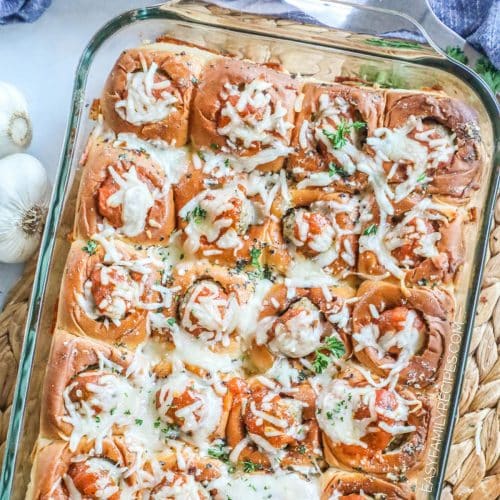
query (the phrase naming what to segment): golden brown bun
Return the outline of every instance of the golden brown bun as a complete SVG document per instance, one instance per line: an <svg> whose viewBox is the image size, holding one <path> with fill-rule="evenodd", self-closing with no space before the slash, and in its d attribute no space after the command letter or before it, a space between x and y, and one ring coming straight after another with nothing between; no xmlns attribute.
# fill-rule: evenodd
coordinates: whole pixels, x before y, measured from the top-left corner
<svg viewBox="0 0 500 500"><path fill-rule="evenodd" d="M222 376L221 381L221 388L215 385L211 385L212 389L222 402L222 412L218 424L211 434L207 438L209 442L219 439L224 439L225 435L226 427L233 400L233 394L225 388L226 382ZM161 402L159 396L161 389L161 379L166 379L168 382L168 378L172 373L172 364L170 360L166 359L155 366L155 373L160 380L156 395L156 403L158 411L161 411ZM202 379L210 378L210 373L199 367L185 363L185 369L188 376L193 375ZM181 407L173 403L171 407L176 409ZM182 398L182 394L178 392L174 396ZM190 392L188 387L187 392ZM178 425L178 422L173 423Z"/></svg>
<svg viewBox="0 0 500 500"><path fill-rule="evenodd" d="M81 488L95 488L95 476L91 473L83 472L76 467L85 463L88 458L102 458L120 467L133 467L133 455L126 447L124 442L119 438L105 438L102 445L102 452L96 453L91 442L81 441L76 450L71 451L68 444L62 441L54 441L38 449L33 467L31 491L33 500L67 500L71 495L63 478L69 475L74 486L82 493ZM130 485L136 481L133 473L132 476L119 478ZM74 457L78 457L78 461L74 461Z"/></svg>
<svg viewBox="0 0 500 500"><path fill-rule="evenodd" d="M259 322L268 317L275 317L278 319L284 314L293 303L303 298L309 299L311 303L319 309L323 315L327 316L327 311L331 313L340 311L344 305L350 309L352 307L345 304L345 300L355 296L355 290L347 286L341 287L332 287L328 289L332 297L330 300L326 300L323 293L323 289L317 288L296 288L293 300L287 297L288 289L284 284L273 284L263 301L263 305L258 320ZM273 353L266 343L262 343L254 340L248 352L249 360L254 368L259 372L263 373L270 369L276 359L276 354ZM335 330L344 344L345 348L345 356L348 357L351 352L351 342L350 337L344 329L335 326ZM271 341L274 335L271 328L267 333L267 342ZM297 367L300 371L304 367L298 361ZM327 336L333 332L325 332ZM325 318L324 322L329 325ZM313 354L310 362L314 358Z"/></svg>
<svg viewBox="0 0 500 500"><path fill-rule="evenodd" d="M479 188L477 181L481 164L480 138L477 113L464 103L448 97L393 91L388 91L386 101L385 127L394 128L403 126L411 116L437 122L456 134L457 149L450 163L446 166L438 169L429 185L429 193L449 197L453 201L463 203L471 194L471 190Z"/></svg>
<svg viewBox="0 0 500 500"><path fill-rule="evenodd" d="M388 474L401 475L405 477L410 473L412 474L423 467L423 457L425 453L431 418L431 411L429 405L424 396L419 393L414 393L396 386L396 391L405 401L419 401L420 403L412 408L404 425L414 426L415 430L409 433L404 434L404 443L392 450L384 449L383 451L359 446L333 442L326 433L322 431L322 439L325 459L331 466L347 468L373 474L384 476ZM364 386L370 385L365 378L355 367L348 367L337 378L346 380L351 387Z"/></svg>
<svg viewBox="0 0 500 500"><path fill-rule="evenodd" d="M298 466L308 467L321 461L321 456L318 452L320 448L319 427L314 417L315 413L315 394L309 383L301 383L295 387L293 392L279 394L279 387L277 398L294 400L302 402L302 422L305 426L306 432L304 439L297 442L293 442L281 447L283 454L280 458L280 463L283 468ZM269 398L270 390L256 379L243 380L234 378L229 385L229 389L233 394L232 406L226 428L226 440L229 446L233 448L252 432L256 430L247 427L245 415L248 410L249 405L259 404L255 401L262 401L260 394L266 394ZM269 455L259 449L251 440L241 451L237 460L241 462L250 461L258 465L263 469L272 469ZM276 408L276 404L273 397L273 403L264 403L266 407L266 412L272 415ZM272 441L275 437L267 438Z"/></svg>
<svg viewBox="0 0 500 500"><path fill-rule="evenodd" d="M133 347L147 338L148 328L148 310L132 307L118 324L98 318L94 319L88 315L83 307L79 304L78 296L83 296L85 283L89 281L96 266L103 262L105 251L101 245L97 246L95 253L91 255L84 249L87 242L78 240L72 244L68 257L63 277L58 308L57 327L80 336L89 336L105 342L122 342ZM131 260L143 257L142 253L119 241L115 241L114 245L125 260ZM155 279L155 271L153 270L144 284L143 302L151 301L153 297L151 286Z"/></svg>
<svg viewBox="0 0 500 500"><path fill-rule="evenodd" d="M351 472L343 471L338 469L330 468L322 475L320 480L322 488L321 500L329 500L335 493L346 496L351 495L358 495L362 494L377 498L377 494L386 500L411 500L415 498L415 495L403 486L390 483L382 479L372 476L355 472Z"/></svg>
<svg viewBox="0 0 500 500"><path fill-rule="evenodd" d="M243 231L237 232L241 244L236 248L220 248L218 241L225 234L222 229L217 240L210 242L203 234L199 241L199 247L193 255L198 259L206 259L218 265L225 265L233 268L238 261L250 262L252 248L261 250L262 257L260 263L282 271L287 268L290 258L286 254L286 246L282 235L280 222L275 218L280 216L281 196L277 194L270 208L270 216L264 217L256 223L252 223ZM174 196L177 215L177 226L182 232L182 238L184 243L188 238L185 230L190 221L180 216L179 211L196 196L204 192L209 196L217 193L217 188L208 189L203 181L210 177L205 175L202 170L191 165L188 171L174 187ZM216 178L215 185L220 187L231 183L235 186L234 193L238 192L244 196L249 203L262 203L260 195L246 196L246 189L235 181L233 177ZM185 247L188 254L189 249Z"/></svg>
<svg viewBox="0 0 500 500"><path fill-rule="evenodd" d="M402 306L415 310L422 315L425 325L425 341L421 351L411 357L406 368L399 373L399 383L406 385L412 385L420 388L425 387L436 381L442 364L448 337L451 333L451 325L450 320L453 315L453 302L449 295L439 290L412 288L404 291L397 285L385 282L374 282L364 281L358 291L359 300L354 306L352 315L353 321L352 329L353 333L359 333L362 327L373 322L370 305L376 307L379 312ZM388 354L381 358L373 347L366 347L360 350L356 350L357 342L353 337L352 341L356 358L372 371L383 377L387 376L390 370L382 365L393 363L394 359Z"/></svg>
<svg viewBox="0 0 500 500"><path fill-rule="evenodd" d="M199 261L178 265L172 275L171 287L175 290L175 298L171 303L170 307L164 307L162 313L167 318L174 318L182 325L184 312L182 308L185 301L195 285L205 281L211 282L220 287L220 291L224 294L227 300L234 298L239 306L243 306L249 298L251 284L245 275L232 272L226 268L203 260ZM240 345L241 339L236 329L231 332L223 332L228 335L229 341L228 345L224 345L221 340L210 341L210 349L219 352L231 353L236 356L240 351ZM163 337L166 333L168 339L168 331L153 331ZM193 372L198 373L198 367L189 367ZM242 314L240 309L237 314ZM197 337L194 333L188 332Z"/></svg>
<svg viewBox="0 0 500 500"><path fill-rule="evenodd" d="M188 119L192 93L202 68L202 63L195 57L185 54L179 49L178 53L158 51L153 51L146 49L133 49L122 52L107 80L101 101L102 112L105 120L116 133L125 132L134 133L145 139L161 139L176 146L182 146L187 142L188 134ZM143 62L149 69L154 61L158 67L157 73L170 80L174 88L173 94L177 100L172 111L160 121L135 125L122 118L117 112L115 107L118 102L124 99L127 91L127 75L139 71L143 71Z"/></svg>
<svg viewBox="0 0 500 500"><path fill-rule="evenodd" d="M291 204L293 208L309 208L312 203L323 206L328 217L333 220L340 230L345 230L347 234L335 235L334 243L341 249L345 249L348 244L352 250L354 265L349 263L340 255L332 262L323 268L334 276L341 277L351 285L355 282L353 278L349 277L348 273L356 270L356 260L358 253L358 235L354 233L355 224L358 218L358 210L350 207L349 204L352 199L348 193L342 192L327 192L317 189L294 189L290 189ZM276 247L276 259L280 259L287 264L291 259L286 245ZM295 249L298 254L302 254L301 247ZM345 206L345 211L338 209L338 205ZM284 224L282 220L282 229L284 229ZM311 256L305 255L306 258Z"/></svg>
<svg viewBox="0 0 500 500"><path fill-rule="evenodd" d="M92 340L75 336L60 330L54 333L44 381L40 428L41 435L45 438L55 439L71 435L72 425L63 420L67 414L63 397L63 392L76 376L88 370L94 370L99 364L100 359L104 358L125 369L131 363L131 356L113 347Z"/></svg>
<svg viewBox="0 0 500 500"><path fill-rule="evenodd" d="M95 233L99 232L98 225L103 223L104 214L100 210L100 195L99 190L105 189L105 184L111 181L109 167L127 172L134 167L141 179L148 187L151 193L155 191L160 191L161 195L155 197L154 205L149 211L144 222L144 230L135 236L129 236L119 233L123 226L121 214L124 208L120 205L117 209L119 224L114 223L107 218L107 223L116 229L121 237L135 243L166 244L175 226L175 211L172 188L165 190L164 187L168 182L162 169L144 152L134 152L118 146L114 147L110 141L105 141L91 137L89 143L82 167L83 171L77 202L77 213L75 221L75 238L90 239ZM149 222L154 220L153 226Z"/></svg>
<svg viewBox="0 0 500 500"><path fill-rule="evenodd" d="M369 135L377 128L382 126L384 101L382 93L364 89L338 84L324 84L308 83L303 86L304 98L301 111L297 114L291 144L295 151L288 159L287 168L298 182L312 172L328 172L330 163L343 167L342 161L327 151L316 139L305 150L301 146L300 136L302 127L306 120L309 124L316 121L320 106L319 98L323 95L328 95L331 101L340 98L345 100L348 105L348 111L344 119L350 119L354 121L362 121L366 123L365 132ZM337 191L356 192L366 187L367 183L367 175L357 171L352 175L332 182L331 186ZM307 190L320 191L323 189L311 187ZM302 172L294 172L294 169L302 169ZM362 142L356 146L362 148Z"/></svg>
<svg viewBox="0 0 500 500"><path fill-rule="evenodd" d="M221 94L226 92L225 85L229 83L237 86L247 84L259 79L273 84L268 93L271 97L271 103L274 107L279 102L286 110L285 120L293 124L294 106L298 87L296 82L288 75L265 66L234 59L224 58L211 63L205 68L201 81L194 94L190 119L190 134L194 147L201 149L229 150L238 156L253 156L261 147L251 148L240 147L235 151L230 148L226 137L218 133L221 106ZM258 167L263 170L279 171L285 158L281 157ZM288 146L290 139L291 131L289 130L284 139L279 140Z"/></svg>
<svg viewBox="0 0 500 500"><path fill-rule="evenodd" d="M447 283L453 282L464 261L464 246L463 235L465 220L461 210L453 210L446 213L447 220L428 220L434 231L440 233L440 238L435 244L438 254L437 256L419 258L418 262L406 269L401 265L400 269L404 272L407 285L421 285ZM358 272L365 277L385 275L387 271L384 266L380 264L375 253L369 250L359 252L358 259ZM424 198L420 193L413 193L399 203L393 205L395 222L391 222L394 219L390 216L386 217L392 229L416 204ZM380 221L380 211L373 197L370 203L373 218L362 225L361 234L374 224L378 225Z"/></svg>

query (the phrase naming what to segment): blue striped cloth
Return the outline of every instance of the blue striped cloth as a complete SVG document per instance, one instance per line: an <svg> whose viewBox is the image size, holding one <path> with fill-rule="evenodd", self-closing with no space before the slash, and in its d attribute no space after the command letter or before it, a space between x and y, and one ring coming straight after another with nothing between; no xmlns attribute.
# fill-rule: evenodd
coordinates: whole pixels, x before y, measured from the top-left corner
<svg viewBox="0 0 500 500"><path fill-rule="evenodd" d="M466 39L474 46L485 53L496 67L500 70L500 0L429 0L434 11L441 20L453 30ZM19 21L34 22L50 4L52 0L0 0L0 24ZM251 7L255 10L255 4L259 3L259 12L272 14L284 10L283 4L278 0L262 0L258 3L254 0L220 0L216 3L224 4L229 7L245 9Z"/></svg>
<svg viewBox="0 0 500 500"><path fill-rule="evenodd" d="M472 45L485 53L497 69L500 69L500 0L430 0L431 7L439 18L450 28L464 38Z"/></svg>
<svg viewBox="0 0 500 500"><path fill-rule="evenodd" d="M0 24L6 24L12 22L32 22L39 18L41 15L50 4L52 0L0 0Z"/></svg>

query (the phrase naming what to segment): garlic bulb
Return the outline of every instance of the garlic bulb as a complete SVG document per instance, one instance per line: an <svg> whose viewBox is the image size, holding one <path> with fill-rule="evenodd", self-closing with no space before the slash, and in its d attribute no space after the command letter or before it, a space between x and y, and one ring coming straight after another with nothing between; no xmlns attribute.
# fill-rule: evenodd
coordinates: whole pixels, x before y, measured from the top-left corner
<svg viewBox="0 0 500 500"><path fill-rule="evenodd" d="M40 239L47 210L50 193L50 186L45 169L37 159L27 154L21 153L8 156L0 160L0 262L11 263L23 262L29 258L37 248Z"/></svg>
<svg viewBox="0 0 500 500"><path fill-rule="evenodd" d="M30 144L32 137L32 133L31 122L28 113L26 100L22 93L14 86L5 82L0 82L0 158L10 154L21 152Z"/></svg>

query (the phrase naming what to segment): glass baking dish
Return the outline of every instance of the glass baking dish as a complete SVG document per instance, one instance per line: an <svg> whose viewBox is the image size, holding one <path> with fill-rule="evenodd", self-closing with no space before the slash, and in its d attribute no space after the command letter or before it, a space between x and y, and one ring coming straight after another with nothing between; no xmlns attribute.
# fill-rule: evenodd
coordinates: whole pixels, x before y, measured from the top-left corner
<svg viewBox="0 0 500 500"><path fill-rule="evenodd" d="M476 109L480 118L485 156L480 188L472 201L477 210L477 220L467 228L466 236L469 240L466 263L457 283L457 309L453 333L444 368L446 373L440 390L430 448L422 475L417 485L417 498L437 498L442 485L459 397L488 242L488 236L499 180L498 171L495 167L495 144L499 135L498 110L495 98L476 76L463 65L450 61L435 49L431 39L424 43L384 43L377 33L409 31L426 35L415 21L391 11L367 6L355 6L340 2L300 2L306 9L301 12L295 7L278 18L230 11L206 3L182 1L130 11L110 21L92 39L82 55L77 71L68 128L42 244L29 311L0 484L0 499L24 498L29 481L31 464L30 458L38 436L41 386L53 330L61 277L70 242L68 236L72 228L79 177L79 160L93 125L89 112L93 100L99 96L108 73L121 51L166 34L195 44L259 62L279 62L291 73L305 75L325 81L333 81L336 77L369 79L373 73L397 76L398 86L415 89L443 87L449 95L466 101ZM313 23L318 17L323 24Z"/></svg>

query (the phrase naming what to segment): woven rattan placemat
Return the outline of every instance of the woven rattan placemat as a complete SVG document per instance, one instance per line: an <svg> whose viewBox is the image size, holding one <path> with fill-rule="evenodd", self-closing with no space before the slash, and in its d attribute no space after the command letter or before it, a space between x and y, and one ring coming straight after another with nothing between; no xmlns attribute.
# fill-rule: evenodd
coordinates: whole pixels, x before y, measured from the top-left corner
<svg viewBox="0 0 500 500"><path fill-rule="evenodd" d="M500 334L500 197L495 208L495 225L490 239L489 258L486 268L466 372L460 407L460 416L456 425L446 476L446 484L441 499L458 499L491 500L500 496L500 360L499 356ZM3 453L21 348L28 302L32 286L35 263L34 259L27 266L23 277L10 293L4 310L0 315L0 462Z"/></svg>

